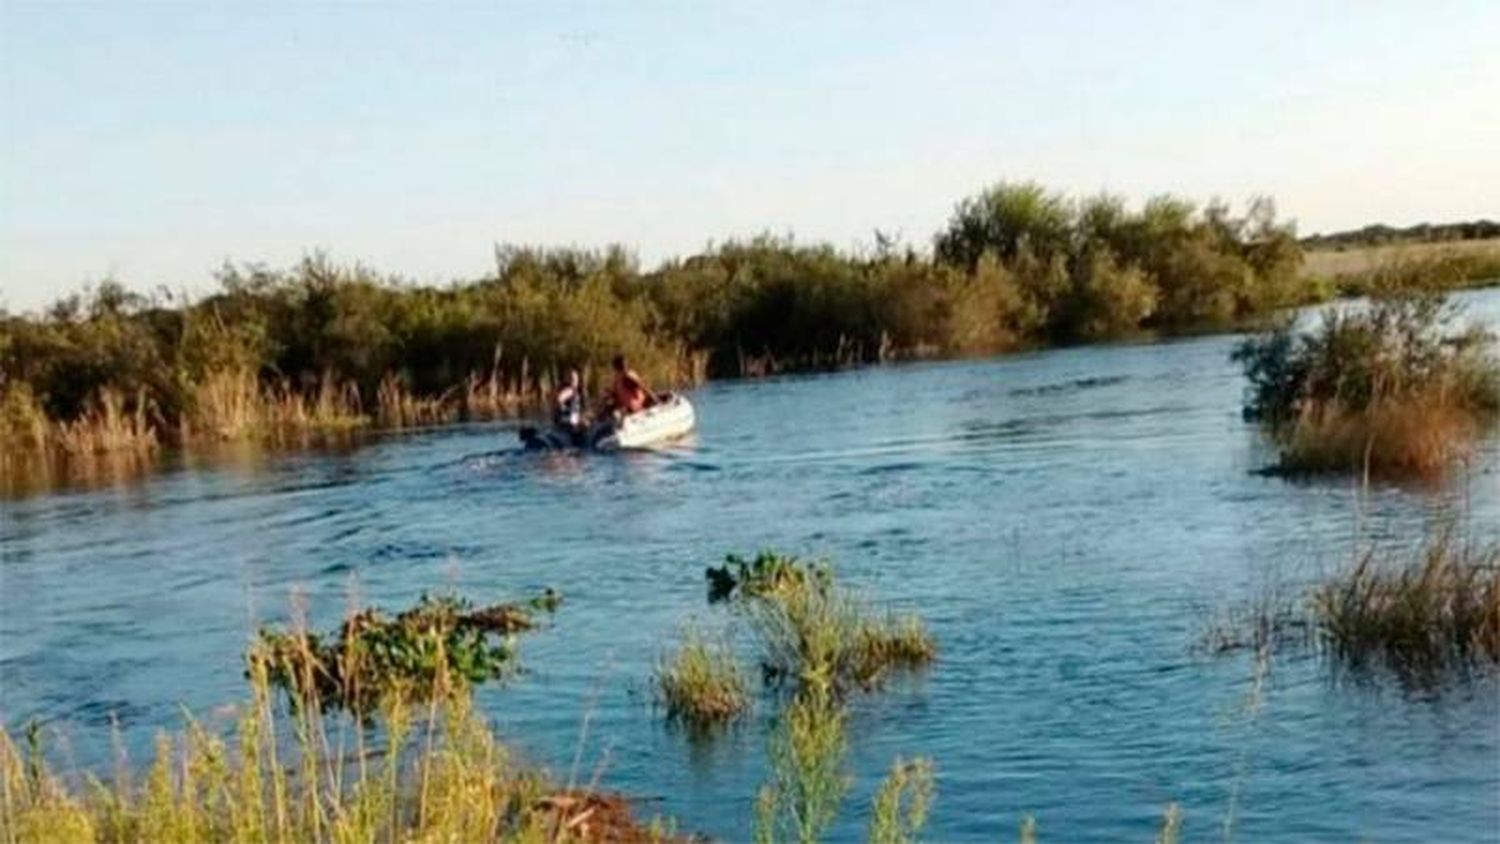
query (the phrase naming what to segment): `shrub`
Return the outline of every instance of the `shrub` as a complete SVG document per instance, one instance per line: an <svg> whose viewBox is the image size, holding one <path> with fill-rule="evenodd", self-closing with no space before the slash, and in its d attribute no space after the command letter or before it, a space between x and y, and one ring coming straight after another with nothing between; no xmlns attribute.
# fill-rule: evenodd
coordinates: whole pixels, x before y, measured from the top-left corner
<svg viewBox="0 0 1500 844"><path fill-rule="evenodd" d="M1282 449L1281 467L1290 470L1367 470L1375 475L1436 477L1464 453L1500 410L1500 370L1488 352L1489 336L1475 329L1455 334L1451 326L1456 313L1436 294L1407 291L1374 299L1366 310L1329 309L1316 331L1298 335L1288 326L1243 342L1234 352L1250 383L1245 415L1263 423Z"/></svg>

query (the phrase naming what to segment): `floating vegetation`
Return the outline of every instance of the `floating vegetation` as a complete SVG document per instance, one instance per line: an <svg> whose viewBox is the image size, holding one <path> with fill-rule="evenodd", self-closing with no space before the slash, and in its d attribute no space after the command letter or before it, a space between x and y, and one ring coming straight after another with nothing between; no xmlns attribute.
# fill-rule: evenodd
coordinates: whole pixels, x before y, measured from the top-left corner
<svg viewBox="0 0 1500 844"><path fill-rule="evenodd" d="M827 590L832 586L833 575L830 567L824 563L809 562L763 550L752 561L731 553L727 558L724 566L707 568L705 574L708 584L708 600L710 604L722 603L733 599L764 598L808 588Z"/></svg>
<svg viewBox="0 0 1500 844"><path fill-rule="evenodd" d="M316 700L325 708L343 708L365 716L391 695L426 700L450 685L470 686L506 677L517 670L516 636L537 627L537 613L552 613L561 602L561 595L549 589L527 602L477 607L461 597L423 595L416 605L390 618L371 607L349 616L333 634L321 635L303 630L281 631L262 628L251 650L251 659L265 662L271 682L299 701Z"/></svg>
<svg viewBox="0 0 1500 844"><path fill-rule="evenodd" d="M750 709L748 686L743 672L729 647L723 642L710 643L693 631L689 631L679 649L661 661L653 678L656 695L670 718L696 728L706 728L730 722L745 715Z"/></svg>

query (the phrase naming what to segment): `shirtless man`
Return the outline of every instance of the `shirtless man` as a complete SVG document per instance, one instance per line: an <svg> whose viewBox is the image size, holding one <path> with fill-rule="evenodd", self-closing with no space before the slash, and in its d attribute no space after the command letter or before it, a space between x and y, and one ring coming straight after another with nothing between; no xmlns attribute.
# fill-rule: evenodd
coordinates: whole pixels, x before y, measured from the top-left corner
<svg viewBox="0 0 1500 844"><path fill-rule="evenodd" d="M624 355L616 355L611 362L614 372L614 380L607 398L614 411L622 415L638 412L654 403L653 396L645 383L638 374L629 368Z"/></svg>

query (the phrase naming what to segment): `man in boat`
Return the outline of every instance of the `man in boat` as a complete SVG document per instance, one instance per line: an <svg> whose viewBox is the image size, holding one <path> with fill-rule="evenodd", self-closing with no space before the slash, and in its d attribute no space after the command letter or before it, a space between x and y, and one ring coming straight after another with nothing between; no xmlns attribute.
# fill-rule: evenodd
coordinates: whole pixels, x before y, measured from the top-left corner
<svg viewBox="0 0 1500 844"><path fill-rule="evenodd" d="M556 429L565 433L577 444L583 440L587 428L584 417L585 398L578 369L570 368L563 384L553 395L553 424Z"/></svg>
<svg viewBox="0 0 1500 844"><path fill-rule="evenodd" d="M617 416L627 415L644 409L655 403L653 395L639 375L628 366L624 355L616 355L612 361L614 379L607 400L610 407Z"/></svg>

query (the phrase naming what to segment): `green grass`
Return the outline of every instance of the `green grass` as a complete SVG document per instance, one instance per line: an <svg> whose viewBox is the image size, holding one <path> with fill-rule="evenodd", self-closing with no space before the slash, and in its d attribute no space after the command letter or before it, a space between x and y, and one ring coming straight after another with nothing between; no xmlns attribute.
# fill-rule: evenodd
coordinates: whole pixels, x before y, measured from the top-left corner
<svg viewBox="0 0 1500 844"><path fill-rule="evenodd" d="M919 617L872 610L867 603L836 582L832 569L825 563L809 561L765 551L752 560L730 555L726 566L706 570L710 603L726 602L747 620L761 644L763 674L772 683L790 683L794 688L841 696L855 690L877 687L891 671L924 669L936 658L937 646Z"/></svg>
<svg viewBox="0 0 1500 844"><path fill-rule="evenodd" d="M928 818L936 787L931 759L920 758L908 761L898 758L877 791L873 801L869 833L867 839L872 844L916 844Z"/></svg>
<svg viewBox="0 0 1500 844"><path fill-rule="evenodd" d="M690 629L678 650L660 661L653 679L658 700L665 709L669 718L696 728L707 728L731 722L748 714L751 704L747 680L733 653L724 642L710 643Z"/></svg>
<svg viewBox="0 0 1500 844"><path fill-rule="evenodd" d="M269 666L253 658L248 676L253 697L241 709L235 734L222 739L190 721L180 736L159 736L154 760L137 783L124 760L113 782L59 776L49 771L35 737L22 746L0 729L0 840L8 844L146 841L163 844L199 842L451 842L490 841L525 844L678 841L659 826L641 826L631 818L629 802L610 795L560 788L542 773L518 763L473 709L470 697L455 686L421 703L388 696L372 728L336 722L351 729L332 732L316 706L295 706L285 715L272 702Z"/></svg>

